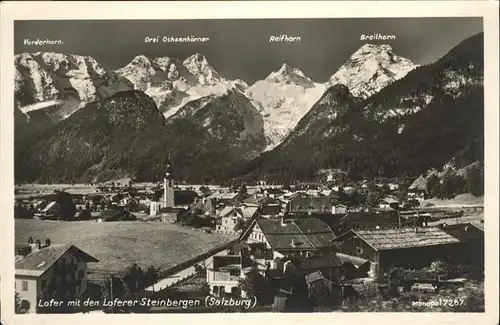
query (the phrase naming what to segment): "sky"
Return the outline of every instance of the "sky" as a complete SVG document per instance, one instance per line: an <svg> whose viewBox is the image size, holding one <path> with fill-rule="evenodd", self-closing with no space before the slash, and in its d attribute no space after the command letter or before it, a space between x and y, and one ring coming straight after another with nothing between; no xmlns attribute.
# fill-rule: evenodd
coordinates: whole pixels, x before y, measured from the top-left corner
<svg viewBox="0 0 500 325"><path fill-rule="evenodd" d="M16 54L24 52L53 52L93 56L101 64L111 69L117 69L127 65L136 55L145 55L149 57L168 57L184 59L195 53L203 54L219 73L230 80L241 79L250 84L267 76L273 71L277 71L284 63L301 70L315 82L325 82L358 48L367 43L391 45L395 54L409 59L419 65L434 62L463 40L484 30L482 18L468 17L447 17L443 18L338 18L306 19L259 19L167 20L101 20L73 21L69 20L39 21L16 21L14 27L14 48ZM145 43L145 37L183 37L188 36L208 37L209 41L201 43ZM395 36L395 40L377 41L362 41L359 36L376 33ZM62 40L63 44L36 46L23 44L25 39L33 40L40 39ZM284 35L301 37L300 42L284 43L269 42L270 36Z"/></svg>

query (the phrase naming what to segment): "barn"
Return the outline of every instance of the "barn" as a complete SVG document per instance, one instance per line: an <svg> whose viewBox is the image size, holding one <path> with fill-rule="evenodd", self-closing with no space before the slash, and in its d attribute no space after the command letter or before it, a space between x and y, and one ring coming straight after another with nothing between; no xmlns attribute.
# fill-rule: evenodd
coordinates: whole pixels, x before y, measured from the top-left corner
<svg viewBox="0 0 500 325"><path fill-rule="evenodd" d="M440 260L452 264L470 263L474 255L483 254L480 250L481 234L475 231L479 228L468 228L463 230L446 230L441 227L407 228L374 229L350 230L333 240L339 244L339 249L342 254L364 259L370 262L370 275L381 279L385 270L395 266L413 268L420 268L430 265L433 261ZM468 237L462 233L467 231L476 233Z"/></svg>

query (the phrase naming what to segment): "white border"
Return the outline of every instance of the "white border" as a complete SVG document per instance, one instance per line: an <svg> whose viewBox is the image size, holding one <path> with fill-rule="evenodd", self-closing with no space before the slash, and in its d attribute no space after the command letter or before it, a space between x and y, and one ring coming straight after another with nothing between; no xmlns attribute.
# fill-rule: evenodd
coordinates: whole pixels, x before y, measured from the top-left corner
<svg viewBox="0 0 500 325"><path fill-rule="evenodd" d="M498 324L498 180L498 138L499 105L498 96L498 57L498 1L335 1L329 2L325 1L213 2L206 1L190 2L53 2L2 2L0 8L1 19L0 56L1 79L0 142L1 154L0 177L1 193L0 198L1 252L1 293L2 321L7 324L109 324L113 323L128 324L160 323L177 324L226 324L333 323L353 323L438 324ZM485 71L485 151L486 180L485 187L486 277L485 281L486 313L318 313L296 314L269 313L247 314L189 314L69 315L14 315L13 296L14 289L13 272L14 224L12 204L14 200L13 167L13 46L13 20L86 19L146 19L295 18L374 17L450 17L454 16L484 17Z"/></svg>

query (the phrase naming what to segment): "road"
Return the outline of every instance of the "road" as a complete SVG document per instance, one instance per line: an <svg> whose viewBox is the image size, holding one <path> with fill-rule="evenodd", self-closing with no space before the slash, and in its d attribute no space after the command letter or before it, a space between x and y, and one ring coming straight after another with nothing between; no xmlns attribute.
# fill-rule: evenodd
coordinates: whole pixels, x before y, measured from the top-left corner
<svg viewBox="0 0 500 325"><path fill-rule="evenodd" d="M195 270L194 266L191 266L166 278L161 280L155 284L145 289L147 291L159 291L169 287L173 285L179 281L188 277L194 274L195 274Z"/></svg>

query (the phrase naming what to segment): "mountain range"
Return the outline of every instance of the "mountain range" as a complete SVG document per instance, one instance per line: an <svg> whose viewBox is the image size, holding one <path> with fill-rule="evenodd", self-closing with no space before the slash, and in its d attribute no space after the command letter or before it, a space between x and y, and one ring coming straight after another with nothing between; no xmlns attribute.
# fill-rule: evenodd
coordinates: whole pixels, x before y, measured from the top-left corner
<svg viewBox="0 0 500 325"><path fill-rule="evenodd" d="M203 55L197 53L183 60L168 57L152 58L137 56L126 66L115 71L105 68L90 57L52 53L20 54L16 56L15 98L16 182L98 181L127 175L144 180L154 180L161 175L167 154L176 160L178 178L191 182L207 182L230 178L259 178L264 176L307 179L318 168L338 167L349 171L352 176L388 175L392 173L421 173L426 169L446 162L466 146L475 147L482 136L482 101L482 33L460 44L435 63L420 67L393 53L391 46L366 44L357 51L324 83L314 82L301 71L284 64L265 78L250 85L241 80L230 80L221 75ZM443 156L431 158L425 149L429 140L421 131L438 136L445 135ZM416 157L417 149L423 150L414 164L404 160ZM463 131L465 121L475 124Z"/></svg>

